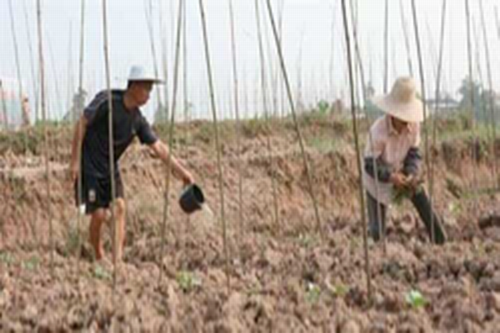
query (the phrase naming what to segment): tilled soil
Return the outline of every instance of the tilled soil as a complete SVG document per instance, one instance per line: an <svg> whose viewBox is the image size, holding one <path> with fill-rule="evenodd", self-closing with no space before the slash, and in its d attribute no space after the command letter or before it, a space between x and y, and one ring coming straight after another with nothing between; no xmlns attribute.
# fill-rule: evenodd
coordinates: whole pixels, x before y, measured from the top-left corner
<svg viewBox="0 0 500 333"><path fill-rule="evenodd" d="M468 148L437 149L436 208L444 216L450 242L441 247L431 246L415 211L406 203L392 207L389 221L386 252L382 244L368 243L372 298L368 296L357 185L355 156L349 139L339 135L335 144L311 142L307 154L313 168L313 185L318 202L322 223L318 231L301 157L292 130L285 129L272 136L274 164L267 158L264 133L245 135L242 148L243 202L243 221L238 220L238 161L233 138L227 137L224 144L224 167L225 221L227 225L227 259L224 250L217 172L213 143L200 128L193 127L188 141L178 142L175 150L192 170L207 196L210 209L188 217L181 213L176 201L180 185L175 183L170 194L171 213L166 223L165 241L161 237L163 210L162 192L165 178L162 164L138 146L132 147L121 163L128 204L127 241L123 263L117 267L115 277L109 259L97 264L87 244L78 245L78 226L71 187L66 178L67 149L53 155L50 209L47 201L43 164L40 157L6 152L0 160L1 222L0 263L0 332L54 332L77 331L104 332L287 332L499 332L500 323L500 219L496 217L498 196L490 193L472 193L467 190L471 184L487 185L491 175L486 162L472 163L461 153ZM278 186L279 217L274 216L271 175L275 175ZM313 126L305 131L306 138L321 137L331 129ZM410 291L417 291L424 297L421 303L407 301ZM87 238L88 219L82 219L80 227L82 241ZM110 227L104 230L108 257L110 253ZM50 252L49 219L53 226L53 251Z"/></svg>

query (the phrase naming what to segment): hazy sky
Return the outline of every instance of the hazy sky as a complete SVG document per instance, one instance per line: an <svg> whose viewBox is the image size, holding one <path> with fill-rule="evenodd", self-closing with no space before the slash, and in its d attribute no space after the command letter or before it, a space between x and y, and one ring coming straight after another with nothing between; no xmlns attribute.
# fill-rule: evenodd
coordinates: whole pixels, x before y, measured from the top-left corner
<svg viewBox="0 0 500 333"><path fill-rule="evenodd" d="M284 0L283 40L287 66L296 97L300 80L303 97L307 104L320 98L333 99L341 95L348 95L340 0ZM78 86L78 69L80 22L80 0L42 0L43 36L47 83L51 110L58 110L67 106L70 95ZM148 0L108 0L110 50L113 87L123 87L130 65L135 64L153 66L145 9ZM35 0L0 0L0 77L17 78L8 2L13 4L14 22L19 48L22 79L29 94L33 96L30 54L28 46L28 31L31 36L35 71L38 71L38 55ZM235 10L238 60L238 67L241 83L241 103L243 109L260 109L259 84L260 68L254 0L233 0ZM222 112L228 112L232 86L232 76L228 0L205 0L217 98ZM383 89L383 68L384 0L358 0L360 48L367 78L372 80L378 93ZM445 89L455 93L468 70L465 10L465 0L448 0L448 9L443 73ZM195 112L207 114L207 81L198 0L187 0L187 55L188 99L195 104ZM102 22L102 2L98 0L86 0L84 85L91 95L105 87ZM417 0L417 6L429 94L434 90L434 76L439 40L441 0ZM178 0L151 0L153 5L154 37L159 69L163 72L162 54L166 44L170 79L172 81L174 21ZM407 56L402 29L399 0L390 0L390 58L389 73L391 81L395 76L408 74ZM500 44L495 23L495 8L500 1L484 0L487 31L492 63L492 74L495 88L500 90ZM486 82L486 66L478 0L471 0L471 10L479 38L473 38L474 59L479 55L480 62L474 61L475 76L480 66L483 78ZM265 59L275 68L276 54L264 0L259 0L264 32ZM418 69L410 0L402 0L410 36L411 55L414 69ZM152 100L144 111L151 118L156 101ZM279 0L272 0L276 15ZM182 88L179 97L182 101Z"/></svg>

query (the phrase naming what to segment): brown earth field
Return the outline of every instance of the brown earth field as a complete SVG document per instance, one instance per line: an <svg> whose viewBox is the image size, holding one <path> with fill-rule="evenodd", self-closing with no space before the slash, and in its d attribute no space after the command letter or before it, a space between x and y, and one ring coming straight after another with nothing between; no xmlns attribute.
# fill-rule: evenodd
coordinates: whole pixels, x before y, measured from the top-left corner
<svg viewBox="0 0 500 333"><path fill-rule="evenodd" d="M444 218L450 242L441 247L431 245L414 209L406 202L393 205L389 213L386 252L381 244L368 242L372 297L368 295L364 256L357 167L353 136L349 121L309 115L300 118L312 175L312 187L318 203L321 225L317 225L302 157L291 120L271 121L272 131L260 120L245 121L241 128L241 154L238 154L235 122L223 122L220 127L221 135L227 246L224 252L220 192L212 125L201 121L176 127L174 152L192 171L206 195L208 208L188 217L182 213L177 202L182 186L177 180L173 182L169 197L170 209L162 242L165 172L164 165L138 144L134 144L120 162L127 202L127 237L123 264L117 266L115 280L110 262L95 263L87 242L88 218L78 219L67 169L71 134L71 127L50 128L50 198L48 194L40 128L20 133L0 134L0 332L440 332L500 332L500 222L492 155L486 140L473 141L453 124L441 124L438 141L430 149L434 162L434 198L436 209ZM104 233L108 259L111 252L111 228L106 226ZM242 220L239 214L238 169L242 175ZM272 177L276 180L278 218L274 213ZM167 141L166 127L158 127L158 134ZM422 299L408 300L412 291L421 293ZM269 138L273 154L267 150ZM472 159L473 146L477 157Z"/></svg>

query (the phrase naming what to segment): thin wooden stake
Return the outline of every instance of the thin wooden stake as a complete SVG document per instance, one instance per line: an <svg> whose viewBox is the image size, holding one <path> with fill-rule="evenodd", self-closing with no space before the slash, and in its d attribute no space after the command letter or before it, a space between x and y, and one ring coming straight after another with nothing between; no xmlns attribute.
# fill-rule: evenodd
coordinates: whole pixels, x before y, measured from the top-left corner
<svg viewBox="0 0 500 333"><path fill-rule="evenodd" d="M447 0L443 0L441 18L440 42L439 51L438 66L437 70L436 79L436 84L435 99L436 105L432 122L432 141L433 147L436 147L437 141L437 132L436 119L439 115L440 108L441 94L441 89L442 73L443 63L444 47L446 27ZM429 156L430 161L429 180L429 195L431 206L433 205L434 199L434 180L435 162L434 153ZM434 219L434 214L431 214L431 225L433 226L435 222Z"/></svg>
<svg viewBox="0 0 500 333"><path fill-rule="evenodd" d="M82 189L83 185L82 180L82 175L83 171L81 165L82 158L81 153L81 136L78 134L78 145L79 149L77 151L78 171L77 188L78 193L77 212L77 272L80 272L81 250L81 235L80 230L82 219L82 213L80 209L83 200L82 195ZM86 0L81 0L80 17L80 43L79 68L78 95L83 99L83 89L84 67L84 63L85 31L85 6ZM72 122L78 121L79 127L78 133L83 133L83 124L72 111ZM79 116L83 114L83 110L77 110ZM83 106L84 100L82 102L81 106ZM78 108L81 105L77 105Z"/></svg>
<svg viewBox="0 0 500 333"><path fill-rule="evenodd" d="M489 103L490 119L492 131L491 152L493 159L492 178L498 188L500 185L500 179L496 177L498 177L498 159L495 148L496 142L496 127L495 104L493 86L492 73L488 37L484 12L483 4L483 0L479 0L483 36L487 70L487 74L489 94Z"/></svg>
<svg viewBox="0 0 500 333"><path fill-rule="evenodd" d="M113 272L113 291L116 287L117 277L117 253L118 243L122 238L118 239L121 230L118 230L116 218L115 206L116 192L115 174L114 155L114 147L113 112L113 99L111 87L111 78L109 54L108 26L107 15L107 0L102 0L102 13L104 41L104 56L106 76L106 85L108 92L108 128L109 162L111 186L111 201L110 205L111 217L111 223L113 227Z"/></svg>
<svg viewBox="0 0 500 333"><path fill-rule="evenodd" d="M46 111L45 71L43 47L42 11L41 8L41 0L37 0L37 17L38 35L39 55L40 77L41 107L43 126L44 140L45 144L44 147L44 153L46 185L47 205L46 209L48 217L49 231L50 261L51 272L53 272L53 260L54 250L53 231L52 218L51 195L51 182L50 159L49 153L50 151L50 144L48 134Z"/></svg>
<svg viewBox="0 0 500 333"><path fill-rule="evenodd" d="M267 0L267 5L269 17L271 24L280 63L282 74L284 80L291 111L295 129L299 143L307 177L309 194L313 204L318 232L323 235L322 228L318 205L317 202L313 187L311 169L308 162L303 138L297 118L296 111L290 84L281 45L279 38L270 0Z"/></svg>
<svg viewBox="0 0 500 333"><path fill-rule="evenodd" d="M404 8L404 4L403 0L400 0L400 13L402 29L404 33L405 46L407 54L407 60L409 75L412 77L414 77L413 65L412 60L411 54L411 50L409 34L408 30L407 21L405 14Z"/></svg>
<svg viewBox="0 0 500 333"><path fill-rule="evenodd" d="M157 78L159 77L158 63L157 58L155 45L154 40L154 30L153 17L152 0L148 0L148 4L147 8L145 2L145 11L149 37L150 41L150 49L152 56L154 73ZM162 109L162 103L160 90L159 86L155 87L157 99L157 109L160 110Z"/></svg>
<svg viewBox="0 0 500 333"><path fill-rule="evenodd" d="M384 94L388 94L388 86L389 66L389 46L388 42L389 36L389 4L388 0L385 0L385 14L384 35Z"/></svg>
<svg viewBox="0 0 500 333"><path fill-rule="evenodd" d="M243 238L243 229L244 225L243 210L243 181L242 170L241 147L241 140L242 130L240 118L239 93L238 67L237 60L234 13L232 0L228 0L230 19L231 43L232 54L233 74L234 105L235 109L236 125L236 134L237 156L238 187L238 216L239 236L240 242Z"/></svg>
<svg viewBox="0 0 500 333"><path fill-rule="evenodd" d="M225 267L227 282L227 290L230 291L229 253L228 253L226 225L224 207L224 183L221 156L221 148L219 140L219 136L216 105L215 98L215 92L214 88L210 56L206 21L203 0L199 0L199 5L202 25L206 60L208 78L208 82L210 93L211 106L213 119L213 127L215 136L217 155L218 172L221 212L221 219L223 231L223 242L225 261Z"/></svg>
<svg viewBox="0 0 500 333"><path fill-rule="evenodd" d="M266 67L263 44L259 5L258 4L259 0L255 0L255 8L257 28L259 53L261 70L261 78L260 78L264 117L268 132L266 135L266 140L268 155L271 167L271 180L273 201L274 213L274 222L278 229L278 233L281 233L281 229L279 215L279 209L275 169L275 162L271 139L271 128L269 120L269 113L267 97L267 92Z"/></svg>
<svg viewBox="0 0 500 333"><path fill-rule="evenodd" d="M468 63L469 77L470 96L471 104L471 124L472 138L471 155L473 162L477 168L478 161L476 149L477 140L476 129L475 101L474 86L473 65L472 42L472 29L471 24L470 11L469 0L465 0L465 12L466 16L467 36ZM472 186L475 195L477 192L477 176L475 172L473 172ZM474 200L475 210L478 206L477 197L478 196L474 195Z"/></svg>
<svg viewBox="0 0 500 333"><path fill-rule="evenodd" d="M353 37L355 48L357 63L359 68L359 72L360 76L362 89L363 103L366 107L368 100L366 89L366 84L364 68L362 61L358 37L356 20L353 14L352 5L352 0L351 3L351 16L353 28ZM381 233L381 238L384 255L387 251L387 244L385 232L385 229L382 225L382 213L379 205L377 204L377 208L378 227ZM378 164L377 159L374 159L375 186L375 195L378 199L379 189ZM373 136L369 130L368 138L372 147L374 146L373 141ZM361 105L360 104L358 99L357 105Z"/></svg>
<svg viewBox="0 0 500 333"><path fill-rule="evenodd" d="M342 8L344 27L346 46L350 88L351 106L351 111L353 127L353 131L355 142L355 147L357 155L358 181L361 211L363 236L365 267L365 272L367 280L367 292L369 300L372 301L372 292L371 279L370 262L368 250L367 230L366 221L366 215L363 186L361 157L359 139L354 90L354 81L351 48L351 39L349 29L346 0L342 0Z"/></svg>
<svg viewBox="0 0 500 333"><path fill-rule="evenodd" d="M26 0L23 0L23 9L26 27L27 39L29 53L31 73L33 85L34 104L35 114L35 124L39 119L39 99L38 101L39 90L36 84L37 80L35 68L34 54L32 46L32 41L30 29L29 24L30 21L28 17L28 12L26 6Z"/></svg>
<svg viewBox="0 0 500 333"><path fill-rule="evenodd" d="M173 86L172 105L170 114L171 118L169 125L169 138L168 142L169 150L169 156L166 168L166 180L164 190L164 207L161 228L161 239L160 262L160 271L158 283L161 284L163 277L163 259L165 248L166 225L167 225L169 218L169 201L171 178L171 165L173 149L173 143L175 124L175 117L177 105L178 82L180 59L181 37L182 29L183 11L185 8L183 4L183 0L179 0L177 23L176 33L174 69Z"/></svg>

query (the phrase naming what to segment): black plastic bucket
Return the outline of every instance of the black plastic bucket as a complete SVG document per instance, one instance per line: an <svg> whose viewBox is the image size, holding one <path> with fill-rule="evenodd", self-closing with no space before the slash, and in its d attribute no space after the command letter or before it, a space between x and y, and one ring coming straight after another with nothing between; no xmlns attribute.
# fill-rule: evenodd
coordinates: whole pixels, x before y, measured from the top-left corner
<svg viewBox="0 0 500 333"><path fill-rule="evenodd" d="M185 213L190 214L196 211L201 209L204 202L205 202L205 198L203 193L200 187L194 184L187 187L182 193L180 198L179 203L182 209Z"/></svg>

